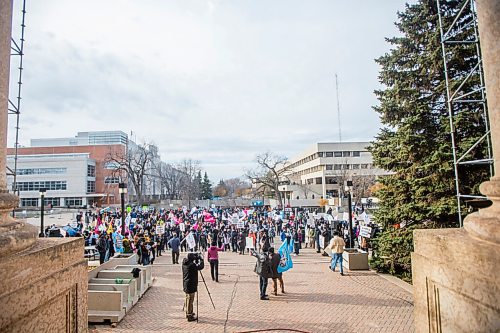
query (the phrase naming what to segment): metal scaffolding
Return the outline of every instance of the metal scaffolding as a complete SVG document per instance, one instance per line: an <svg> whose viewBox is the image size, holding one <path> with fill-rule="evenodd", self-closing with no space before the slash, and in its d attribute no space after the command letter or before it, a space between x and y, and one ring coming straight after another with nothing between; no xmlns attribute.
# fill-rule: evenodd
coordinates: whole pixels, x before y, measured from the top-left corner
<svg viewBox="0 0 500 333"><path fill-rule="evenodd" d="M23 66L25 26L26 0L22 0L22 13L21 22L20 39L16 41L12 36L11 41L11 57L18 57L18 70L17 93L14 102L9 96L9 101L8 114L15 116L15 140L14 167L12 168L7 167L7 174L13 176L13 181L12 190L15 194L17 191L17 170L18 158L19 138L21 106L21 99Z"/></svg>
<svg viewBox="0 0 500 333"><path fill-rule="evenodd" d="M483 195L463 194L461 188L460 169L471 165L489 165L489 174L493 176L493 166L490 131L487 110L483 72L478 33L476 8L474 0L464 0L458 12L451 17L442 4L446 4L446 0L437 0L437 5L445 79L447 96L446 101L448 111L455 178L455 184L457 200L459 221L461 228L463 224L462 207L466 200L487 200ZM457 133L460 129L461 124L457 121L457 117L463 109L472 110L480 115L484 123L484 134L475 142L463 152L458 151L457 139L460 139ZM458 80L453 76L454 70L451 60L454 50L461 47L471 49L471 59L476 59L475 65L469 70L468 74ZM471 153L476 149L486 149L486 158L478 159L471 158ZM472 82L478 82L470 87L465 87Z"/></svg>

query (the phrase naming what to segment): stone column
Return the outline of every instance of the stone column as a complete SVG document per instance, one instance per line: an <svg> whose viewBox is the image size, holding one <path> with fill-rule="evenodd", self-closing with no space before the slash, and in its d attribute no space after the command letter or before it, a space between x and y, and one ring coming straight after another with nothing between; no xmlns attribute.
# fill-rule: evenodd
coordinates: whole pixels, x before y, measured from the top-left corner
<svg viewBox="0 0 500 333"><path fill-rule="evenodd" d="M412 255L412 265L415 307L415 320L416 332L500 332L500 279L497 271L500 265L500 179L498 171L500 167L500 30L500 0L476 0L480 38L486 88L489 118L496 175L481 185L480 190L493 202L492 206L470 215L465 219L463 229L450 229L416 230L414 234L414 251Z"/></svg>
<svg viewBox="0 0 500 333"><path fill-rule="evenodd" d="M490 127L495 174L489 181L481 184L480 191L484 194L493 202L492 206L470 215L464 220L464 227L471 235L491 242L500 243L500 178L499 174L500 164L500 57L500 1L496 0L477 0L476 3L482 56Z"/></svg>
<svg viewBox="0 0 500 333"><path fill-rule="evenodd" d="M7 136L10 47L12 20L12 0L0 0L0 269L0 332L10 333L19 332L88 332L87 317L87 261L83 258L84 243L82 238L38 238L38 228L13 219L10 215L13 208L17 207L19 199L14 195L9 193L6 184L6 156Z"/></svg>
<svg viewBox="0 0 500 333"><path fill-rule="evenodd" d="M9 77L10 73L10 54L11 32L12 21L11 17L12 9L12 0L0 0L0 171L0 192L7 192L6 171L6 153L7 145L8 111Z"/></svg>
<svg viewBox="0 0 500 333"><path fill-rule="evenodd" d="M8 116L8 95L9 91L10 57L11 33L12 23L12 0L0 0L0 256L20 251L35 243L37 232L36 228L14 220L10 215L11 210L18 206L19 199L15 195L8 193L6 178L6 162L7 140Z"/></svg>

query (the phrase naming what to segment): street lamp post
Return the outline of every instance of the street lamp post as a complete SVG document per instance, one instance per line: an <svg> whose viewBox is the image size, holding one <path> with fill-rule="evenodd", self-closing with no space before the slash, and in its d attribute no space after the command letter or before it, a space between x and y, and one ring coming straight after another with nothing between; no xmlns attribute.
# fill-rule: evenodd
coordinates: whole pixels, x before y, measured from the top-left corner
<svg viewBox="0 0 500 333"><path fill-rule="evenodd" d="M344 188L348 195L348 214L349 214L348 218L349 224L348 223L349 237L349 247L353 249L353 241L352 222L352 200L351 193L352 181L346 181L346 183L345 188Z"/></svg>
<svg viewBox="0 0 500 333"><path fill-rule="evenodd" d="M127 192L127 188L126 184L122 182L123 183L119 183L119 191L121 199L121 206L122 224L122 228L125 224L125 215L126 217L125 208L125 199L124 197ZM122 230L126 230L124 229L122 229Z"/></svg>
<svg viewBox="0 0 500 333"><path fill-rule="evenodd" d="M46 188L40 188L39 191L41 202L41 217L40 222L41 230L39 236L40 237L45 237L44 228L44 199L46 191Z"/></svg>

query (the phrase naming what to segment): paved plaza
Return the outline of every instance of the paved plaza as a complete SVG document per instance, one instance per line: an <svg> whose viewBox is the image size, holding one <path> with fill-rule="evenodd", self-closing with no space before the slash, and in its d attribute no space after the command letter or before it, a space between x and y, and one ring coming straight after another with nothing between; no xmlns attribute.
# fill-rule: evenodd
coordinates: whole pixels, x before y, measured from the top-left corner
<svg viewBox="0 0 500 333"><path fill-rule="evenodd" d="M199 292L199 322L187 322L183 310L184 294L182 290L181 265L172 265L169 252L155 261L153 268L155 279L154 284L139 302L115 328L105 325L90 326L90 332L96 333L113 332L117 333L128 332L357 332L414 332L412 294L373 272L354 272L345 271L345 276L334 273L328 268L328 259L309 249L301 250L301 256L293 257L294 268L284 274L285 294L272 295L272 279L267 290L271 300L265 301L259 300L258 277L253 271L255 258L248 255L241 255L231 252L220 252L219 283L212 281L208 263L202 271L215 304L216 310L212 307L206 290L200 279ZM181 259L186 255L181 253Z"/></svg>

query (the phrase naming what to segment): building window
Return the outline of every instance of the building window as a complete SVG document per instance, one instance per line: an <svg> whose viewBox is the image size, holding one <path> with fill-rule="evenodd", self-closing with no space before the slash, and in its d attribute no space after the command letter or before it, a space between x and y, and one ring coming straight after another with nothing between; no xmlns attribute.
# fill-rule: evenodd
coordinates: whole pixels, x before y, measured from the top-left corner
<svg viewBox="0 0 500 333"><path fill-rule="evenodd" d="M353 151L352 154L353 157L360 157L360 151Z"/></svg>
<svg viewBox="0 0 500 333"><path fill-rule="evenodd" d="M334 153L334 157L342 157L342 152L337 151L335 152Z"/></svg>
<svg viewBox="0 0 500 333"><path fill-rule="evenodd" d="M360 167L360 165L358 164L352 164L352 169L359 169Z"/></svg>
<svg viewBox="0 0 500 333"><path fill-rule="evenodd" d="M20 203L21 207L37 207L38 205L38 199L36 198L21 198Z"/></svg>
<svg viewBox="0 0 500 333"><path fill-rule="evenodd" d="M361 164L361 169L368 169L368 164Z"/></svg>
<svg viewBox="0 0 500 333"><path fill-rule="evenodd" d="M322 152L318 152L318 157L323 157L324 153Z"/></svg>
<svg viewBox="0 0 500 333"><path fill-rule="evenodd" d="M348 151L343 151L342 153L342 157L350 157L351 154L350 153L352 152Z"/></svg>
<svg viewBox="0 0 500 333"><path fill-rule="evenodd" d="M342 170L346 170L350 169L350 165L348 164L342 164Z"/></svg>
<svg viewBox="0 0 500 333"><path fill-rule="evenodd" d="M95 166L93 165L88 165L87 168L87 176L90 177L95 177Z"/></svg>
<svg viewBox="0 0 500 333"><path fill-rule="evenodd" d="M67 186L66 181L34 181L30 182L18 182L16 185L18 190L21 191L38 191L42 188L45 188L47 190L66 190Z"/></svg>
<svg viewBox="0 0 500 333"><path fill-rule="evenodd" d="M341 170L342 166L341 164L334 164L334 170Z"/></svg>
<svg viewBox="0 0 500 333"><path fill-rule="evenodd" d="M333 157L333 152L326 152L326 157Z"/></svg>
<svg viewBox="0 0 500 333"><path fill-rule="evenodd" d="M25 168L21 169L18 169L17 172L18 175L30 175L49 174L62 174L66 173L67 169L68 168Z"/></svg>
<svg viewBox="0 0 500 333"><path fill-rule="evenodd" d="M87 181L87 193L95 193L96 188L95 185L96 182L94 181Z"/></svg>
<svg viewBox="0 0 500 333"><path fill-rule="evenodd" d="M65 198L65 205L68 207L74 206L81 207L82 205L82 198L75 197L71 197L69 198Z"/></svg>
<svg viewBox="0 0 500 333"><path fill-rule="evenodd" d="M107 184L116 184L120 183L120 178L118 177L105 177L104 183Z"/></svg>
<svg viewBox="0 0 500 333"><path fill-rule="evenodd" d="M316 184L322 184L322 178L316 178Z"/></svg>
<svg viewBox="0 0 500 333"><path fill-rule="evenodd" d="M333 165L331 164L327 164L326 166L326 170L333 170Z"/></svg>
<svg viewBox="0 0 500 333"><path fill-rule="evenodd" d="M60 198L44 198L44 205L47 206L50 204L54 207L55 206L60 206Z"/></svg>

